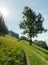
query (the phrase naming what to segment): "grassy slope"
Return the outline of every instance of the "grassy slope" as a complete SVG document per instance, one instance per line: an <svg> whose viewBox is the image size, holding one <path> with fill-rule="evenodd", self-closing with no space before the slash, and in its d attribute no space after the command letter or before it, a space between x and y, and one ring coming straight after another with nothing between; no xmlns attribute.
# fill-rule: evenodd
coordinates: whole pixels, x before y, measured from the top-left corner
<svg viewBox="0 0 48 65"><path fill-rule="evenodd" d="M22 41L20 42L22 47L23 47L27 54L30 62L30 65L46 65L46 63L34 53L32 52L35 51L36 50L32 49L34 47L29 46L28 42ZM42 53L43 53L43 52L42 51ZM32 50L33 50L33 51L32 51Z"/></svg>
<svg viewBox="0 0 48 65"><path fill-rule="evenodd" d="M45 49L33 44L33 47L41 51L46 54L48 54L48 50Z"/></svg>
<svg viewBox="0 0 48 65"><path fill-rule="evenodd" d="M25 55L24 50L20 47L18 42L17 39L13 38L9 36L5 36L5 37L0 36L0 65L26 65L25 59Z"/></svg>
<svg viewBox="0 0 48 65"><path fill-rule="evenodd" d="M45 60L48 61L48 50L42 48L33 44L32 46L34 47L30 47L35 50L33 51L36 51L40 56L44 57Z"/></svg>
<svg viewBox="0 0 48 65"><path fill-rule="evenodd" d="M29 46L28 42L26 41L22 41L18 42L18 40L9 36L2 37L1 35L0 40L0 65L26 65L25 53L26 51L27 57L28 55L30 65L46 65L46 63L34 53L33 52L33 51L37 53L42 57L46 59L44 60L48 60L47 55L48 55L48 51L46 51L46 50L39 47L35 45ZM23 49L24 49L24 50L23 51ZM24 53L24 51L25 51L25 52Z"/></svg>

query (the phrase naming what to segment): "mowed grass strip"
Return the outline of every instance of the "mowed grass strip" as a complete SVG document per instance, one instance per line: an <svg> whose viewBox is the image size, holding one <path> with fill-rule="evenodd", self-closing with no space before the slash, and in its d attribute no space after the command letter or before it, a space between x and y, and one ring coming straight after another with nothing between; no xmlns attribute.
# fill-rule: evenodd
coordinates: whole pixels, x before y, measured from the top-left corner
<svg viewBox="0 0 48 65"><path fill-rule="evenodd" d="M21 41L20 43L23 48L26 52L28 56L30 65L46 65L46 64L42 59L41 61L41 57L40 59L36 54L34 54L28 44L29 43L25 41Z"/></svg>
<svg viewBox="0 0 48 65"><path fill-rule="evenodd" d="M47 61L48 61L48 54L45 54L48 53L48 51L44 49L33 44L31 47L31 48L41 56ZM46 53L44 52L45 50L46 52Z"/></svg>
<svg viewBox="0 0 48 65"><path fill-rule="evenodd" d="M26 65L25 53L23 49L20 47L18 42L17 39L14 38L6 35L5 37L1 36L0 37L0 65Z"/></svg>
<svg viewBox="0 0 48 65"><path fill-rule="evenodd" d="M33 43L33 47L39 50L48 55L48 50L45 49L38 46L34 44Z"/></svg>

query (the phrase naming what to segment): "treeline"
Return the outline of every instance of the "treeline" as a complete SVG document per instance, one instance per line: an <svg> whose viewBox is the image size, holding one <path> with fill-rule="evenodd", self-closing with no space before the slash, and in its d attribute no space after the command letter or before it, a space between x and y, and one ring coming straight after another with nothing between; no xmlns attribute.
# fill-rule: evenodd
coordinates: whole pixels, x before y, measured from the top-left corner
<svg viewBox="0 0 48 65"><path fill-rule="evenodd" d="M6 25L5 24L4 19L2 14L0 12L0 35L3 35L8 34L8 29Z"/></svg>
<svg viewBox="0 0 48 65"><path fill-rule="evenodd" d="M24 40L29 42L28 38L24 36L19 36L19 34L12 31L9 31L9 35L10 35L18 39L19 41ZM48 50L48 47L46 42L41 40L40 41L36 40L34 40L33 43L34 44L39 46Z"/></svg>
<svg viewBox="0 0 48 65"><path fill-rule="evenodd" d="M8 34L18 39L19 39L19 34L12 31L8 31L10 32Z"/></svg>
<svg viewBox="0 0 48 65"><path fill-rule="evenodd" d="M24 40L28 41L28 38L24 36L19 36L19 34L12 31L9 31L8 35L9 33L9 35L14 37L18 39L20 42L20 40Z"/></svg>
<svg viewBox="0 0 48 65"><path fill-rule="evenodd" d="M46 42L41 40L37 41L39 40L34 40L34 44L39 46L48 50L48 47Z"/></svg>

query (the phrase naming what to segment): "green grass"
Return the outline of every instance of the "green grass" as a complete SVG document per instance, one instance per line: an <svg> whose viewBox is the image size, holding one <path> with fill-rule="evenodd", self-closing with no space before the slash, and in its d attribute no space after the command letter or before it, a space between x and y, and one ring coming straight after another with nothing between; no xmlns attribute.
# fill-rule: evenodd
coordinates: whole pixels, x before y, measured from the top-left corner
<svg viewBox="0 0 48 65"><path fill-rule="evenodd" d="M46 65L46 63L34 53L33 52L28 43L29 42L21 41L20 43L22 47L23 47L27 54L29 59L30 65Z"/></svg>
<svg viewBox="0 0 48 65"><path fill-rule="evenodd" d="M26 55L27 55L28 59L29 59L29 63L30 63L30 65L46 65L46 63L38 56L34 52L38 53L41 57L48 61L48 51L40 47L39 47L35 45L34 44L31 47L27 41L20 41L18 42L18 40L12 37L7 35L4 38L3 36L0 36L0 65L27 65ZM33 52L33 51L35 51ZM26 54L25 53L26 53Z"/></svg>
<svg viewBox="0 0 48 65"><path fill-rule="evenodd" d="M48 50L45 49L33 44L33 47L39 50L48 55Z"/></svg>
<svg viewBox="0 0 48 65"><path fill-rule="evenodd" d="M41 56L47 61L48 61L48 53L47 55L48 51L40 47L33 44L31 47L31 48Z"/></svg>
<svg viewBox="0 0 48 65"><path fill-rule="evenodd" d="M20 47L18 42L17 39L11 37L6 35L5 37L1 36L0 37L0 65L26 65L25 53L24 50Z"/></svg>

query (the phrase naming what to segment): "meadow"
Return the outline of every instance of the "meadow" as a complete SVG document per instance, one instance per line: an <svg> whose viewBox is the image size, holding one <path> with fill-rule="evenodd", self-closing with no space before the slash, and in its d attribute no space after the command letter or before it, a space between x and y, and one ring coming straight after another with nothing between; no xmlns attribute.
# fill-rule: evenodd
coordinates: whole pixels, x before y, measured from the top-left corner
<svg viewBox="0 0 48 65"><path fill-rule="evenodd" d="M48 50L46 50L40 47L33 44L32 45L31 47L29 44L30 43L24 40L17 41L19 40L10 36L6 35L7 36L0 36L0 65L48 65L47 61L48 63Z"/></svg>

